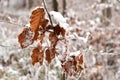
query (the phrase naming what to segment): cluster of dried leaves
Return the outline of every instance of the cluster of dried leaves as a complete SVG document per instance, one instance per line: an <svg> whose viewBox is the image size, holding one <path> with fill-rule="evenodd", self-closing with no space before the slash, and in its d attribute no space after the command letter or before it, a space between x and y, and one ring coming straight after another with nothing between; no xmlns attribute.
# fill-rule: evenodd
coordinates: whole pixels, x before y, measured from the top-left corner
<svg viewBox="0 0 120 80"><path fill-rule="evenodd" d="M37 47L33 49L31 57L32 59L32 63L33 65L38 62L42 65L44 61L44 58L48 63L52 63L51 62L54 58L60 54L56 50L56 46L59 40L63 41L63 39L65 44L66 44L65 33L66 32L65 29L58 24L54 26L51 24L49 24L49 20L45 18L45 14L46 14L45 10L42 8L38 8L32 11L32 15L30 17L31 21L30 19L30 27L28 28L24 28L24 30L19 34L18 39L19 42L22 48L25 48L34 43L34 41L39 41L38 45ZM70 75L72 75L73 71L78 72L82 70L81 64L83 63L83 57L82 55L78 56L72 56L70 60L68 59L66 59L66 51L63 56L64 57L63 60L59 60L61 61L61 65L66 72ZM45 37L46 37L46 33L48 36L49 34L48 39L50 43L50 45L46 48L48 49L43 49L43 46L42 45Z"/></svg>

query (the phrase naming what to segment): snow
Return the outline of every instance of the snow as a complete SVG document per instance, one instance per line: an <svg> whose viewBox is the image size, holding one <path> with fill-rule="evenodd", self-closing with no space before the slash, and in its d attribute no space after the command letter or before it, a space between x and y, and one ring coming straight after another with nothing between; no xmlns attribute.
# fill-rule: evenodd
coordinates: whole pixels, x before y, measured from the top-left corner
<svg viewBox="0 0 120 80"><path fill-rule="evenodd" d="M4 69L2 65L0 65L0 70L3 70Z"/></svg>
<svg viewBox="0 0 120 80"><path fill-rule="evenodd" d="M15 75L18 75L20 73L18 71L14 70L10 67L6 68L8 69L7 72Z"/></svg>
<svg viewBox="0 0 120 80"><path fill-rule="evenodd" d="M66 20L65 19L60 12L52 11L50 11L50 15L57 21L55 22L62 23L66 23Z"/></svg>
<svg viewBox="0 0 120 80"><path fill-rule="evenodd" d="M85 39L84 37L82 37L79 36L75 33L72 34L79 40L84 41L82 42L87 43L90 33L88 32L87 31Z"/></svg>
<svg viewBox="0 0 120 80"><path fill-rule="evenodd" d="M69 25L67 24L66 19L67 18L64 18L60 12L52 11L50 11L50 14L54 23L57 24L61 24L59 25L65 29L67 29Z"/></svg>
<svg viewBox="0 0 120 80"><path fill-rule="evenodd" d="M77 52L72 52L68 55L71 56L78 56L82 53L79 51L75 51Z"/></svg>
<svg viewBox="0 0 120 80"><path fill-rule="evenodd" d="M61 27L65 28L66 32L66 44L62 41L58 42L56 49L58 51L59 55L54 58L56 59L52 60L51 64L47 64L45 61L42 67L39 63L38 63L33 66L31 63L31 55L30 53L35 46L36 48L36 46L38 42L37 41L31 46L27 48L23 49L21 49L18 43L17 37L19 33L20 33L24 26L14 25L17 21L17 24L22 24L26 25L26 26L30 28L29 19L30 10L27 10L21 9L21 11L17 11L13 12L11 10L9 11L5 8L1 7L0 15L1 14L7 14L7 19L14 24L9 24L8 22L4 22L4 21L0 22L0 76L1 80L40 80L38 79L45 80L47 79L52 80L60 80L63 75L64 70L62 69L60 60L63 60L65 57L66 46L67 44L67 58L66 60L70 58L70 56L78 56L82 54L83 54L83 60L85 67L83 71L84 72L78 73L80 74L79 78L76 77L77 75L67 79L69 80L73 77L73 80L78 79L82 80L83 79L87 80L88 79L93 79L98 80L94 75L98 74L99 80L101 76L104 80L120 80L120 58L119 60L120 53L119 55L120 50L119 47L120 43L120 39L119 32L120 32L119 25L119 8L120 10L119 4L117 0L114 0L114 5L112 2L108 4L102 4L94 2L87 6L87 8L82 6L79 3L79 6L74 6L72 7L77 7L76 10L71 7L67 13L67 18L62 16L63 15L59 12L51 11L50 14L52 18L54 24L60 24ZM101 10L108 7L111 7L113 11L112 19L109 21L113 24L111 26L111 24L107 27L104 26L101 22ZM50 46L50 43L48 39L49 35L50 34L46 34L46 36L43 42L43 49ZM9 15L9 14L14 16L15 14L20 16L17 20L10 16ZM33 33L29 32L31 34L28 36L26 36L26 39L30 39L33 37ZM25 45L31 44L31 41L27 40L24 44ZM79 14L77 15L75 11L78 10ZM6 2L2 5L6 6ZM77 9L82 8L83 11ZM90 0L83 0L84 1L88 1L92 1ZM71 17L72 18L74 18L72 23ZM92 12L92 15L90 15L90 12ZM94 17L90 17L94 15L96 15ZM102 65L102 69L97 67L101 67ZM83 16L81 17L77 18L79 17L77 16ZM116 15L118 19L115 18ZM26 22L28 22L27 26L26 24ZM1 71L2 73L3 71L2 76L1 75ZM72 2L76 2L77 0L75 1ZM4 2L4 0L1 1ZM83 1L79 0L78 1ZM32 36L31 38L29 37Z"/></svg>

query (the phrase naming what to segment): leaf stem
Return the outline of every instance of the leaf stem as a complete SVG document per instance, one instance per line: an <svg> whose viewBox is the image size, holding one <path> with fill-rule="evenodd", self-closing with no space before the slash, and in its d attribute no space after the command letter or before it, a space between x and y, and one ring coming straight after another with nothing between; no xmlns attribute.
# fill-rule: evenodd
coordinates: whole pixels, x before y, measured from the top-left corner
<svg viewBox="0 0 120 80"><path fill-rule="evenodd" d="M49 12L47 8L45 0L42 0L43 4L48 16L51 24L53 27L53 23Z"/></svg>

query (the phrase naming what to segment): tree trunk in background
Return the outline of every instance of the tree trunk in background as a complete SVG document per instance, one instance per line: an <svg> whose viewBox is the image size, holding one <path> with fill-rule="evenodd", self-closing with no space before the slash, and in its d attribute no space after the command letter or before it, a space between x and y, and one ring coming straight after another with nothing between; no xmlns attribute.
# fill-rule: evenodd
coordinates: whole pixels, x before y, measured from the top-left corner
<svg viewBox="0 0 120 80"><path fill-rule="evenodd" d="M66 0L62 0L63 2L63 12L62 12L64 16L66 13Z"/></svg>
<svg viewBox="0 0 120 80"><path fill-rule="evenodd" d="M27 9L28 9L32 8L33 4L33 0L26 0L26 5Z"/></svg>
<svg viewBox="0 0 120 80"><path fill-rule="evenodd" d="M57 0L52 0L53 2L53 7L54 11L58 11L58 5Z"/></svg>
<svg viewBox="0 0 120 80"><path fill-rule="evenodd" d="M67 76L65 72L63 72L61 78L61 80L66 80L67 78Z"/></svg>
<svg viewBox="0 0 120 80"><path fill-rule="evenodd" d="M110 22L109 21L112 17L112 12L110 7L107 7L109 8L105 8L102 12L103 16L102 18L102 22L105 26L109 26ZM108 3L108 0L101 0L101 3Z"/></svg>

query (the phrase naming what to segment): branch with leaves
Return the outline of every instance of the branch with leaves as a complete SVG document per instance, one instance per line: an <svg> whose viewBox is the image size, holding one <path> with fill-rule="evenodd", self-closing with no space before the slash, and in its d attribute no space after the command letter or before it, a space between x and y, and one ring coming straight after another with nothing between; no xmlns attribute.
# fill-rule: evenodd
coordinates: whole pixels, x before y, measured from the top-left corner
<svg viewBox="0 0 120 80"><path fill-rule="evenodd" d="M48 11L44 0L42 0L44 5L44 8L38 8L32 11L32 13L30 17L30 27L24 28L22 32L18 35L18 40L20 44L21 48L25 48L31 45L36 41L38 41L37 47L35 47L32 51L32 56L31 54L32 62L33 65L38 62L41 64L39 65L43 65L44 59L48 62L49 65L53 59L61 54L57 51L56 47L59 41L63 41L65 45L66 43L65 35L66 31L66 30L58 24L54 26L53 25L50 15ZM82 69L81 64L83 64L83 57L82 55L76 56L71 56L71 59L68 59L67 54L67 46L65 52L63 55L63 59L59 59L61 63L61 65L66 73L69 75L73 75L73 71L76 72L81 72ZM50 42L49 46L47 46L45 47L44 43L47 43L45 39L46 39L46 37L49 42ZM46 13L47 13L49 18L49 20L45 18ZM49 23L50 21L50 25ZM45 11L46 9L46 12Z"/></svg>

